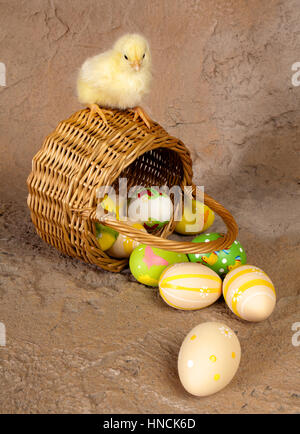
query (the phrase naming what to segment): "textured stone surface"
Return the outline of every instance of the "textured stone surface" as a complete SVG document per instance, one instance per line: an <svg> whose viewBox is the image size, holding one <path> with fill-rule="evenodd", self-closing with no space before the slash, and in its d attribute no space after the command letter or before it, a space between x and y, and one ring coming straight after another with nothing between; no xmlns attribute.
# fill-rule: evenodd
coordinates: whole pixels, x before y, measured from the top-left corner
<svg viewBox="0 0 300 434"><path fill-rule="evenodd" d="M297 1L181 1L171 0L142 2L138 0L92 1L1 0L0 5L0 61L7 65L7 87L0 89L0 191L2 203L0 210L0 319L7 328L7 346L0 349L0 412L123 412L215 412L300 412L300 395L299 348L292 345L292 323L300 321L299 268L300 223L299 112L300 89L291 85L291 65L299 59L300 46L299 33L300 9ZM153 91L144 103L154 118L190 147L194 161L195 181L232 211L240 226L240 240L246 249L249 262L263 268L275 283L279 300L275 311L269 320L259 324L250 324L237 320L221 300L201 312L178 312L164 304L156 290L136 283L130 273L111 274L63 256L42 242L35 233L26 207L26 180L33 154L38 151L45 136L63 119L79 108L74 89L77 69L85 58L107 48L114 39L126 31L141 31L149 38L153 52L154 72ZM200 399L187 395L180 385L176 368L177 353L184 335L196 324L210 320L221 320L237 332L242 346L242 359L239 371L231 384L217 395ZM218 221L213 229L222 229Z"/></svg>

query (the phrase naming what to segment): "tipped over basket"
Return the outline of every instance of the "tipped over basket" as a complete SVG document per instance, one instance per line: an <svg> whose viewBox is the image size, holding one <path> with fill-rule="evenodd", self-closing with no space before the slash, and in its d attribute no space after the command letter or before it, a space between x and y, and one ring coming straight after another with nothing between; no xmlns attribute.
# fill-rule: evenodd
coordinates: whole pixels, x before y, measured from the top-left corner
<svg viewBox="0 0 300 434"><path fill-rule="evenodd" d="M63 253L83 260L88 263L97 265L106 270L118 272L127 266L128 259L113 259L100 249L95 230L96 208L99 201L96 192L100 186L111 186L118 190L119 178L127 178L128 188L137 185L160 187L166 185L170 188L175 185L182 187L191 186L191 194L195 194L195 188L192 184L192 163L189 151L181 141L171 136L157 122L152 122L151 129L147 128L141 120L136 121L132 112L115 110L107 115L107 125L97 114L89 121L89 108L75 113L68 119L60 123L57 127L45 140L42 147L33 158L32 169L27 181L29 191L28 200L32 220L40 237ZM197 243L172 241L165 238L173 232L175 224L173 218L162 230L152 234L142 232L128 225L125 221L105 220L106 225L131 238L148 245L184 253L199 253L228 248L237 237L237 226L232 216L225 208L205 194L205 203L213 210L221 216L227 227L227 233L217 240L207 243Z"/></svg>

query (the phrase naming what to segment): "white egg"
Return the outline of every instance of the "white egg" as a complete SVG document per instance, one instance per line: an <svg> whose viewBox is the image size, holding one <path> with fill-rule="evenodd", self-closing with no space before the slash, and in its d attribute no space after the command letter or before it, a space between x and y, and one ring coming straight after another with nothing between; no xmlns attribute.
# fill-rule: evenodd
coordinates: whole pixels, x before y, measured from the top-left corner
<svg viewBox="0 0 300 434"><path fill-rule="evenodd" d="M217 322L206 322L197 326L190 331L185 338L181 346L178 358L178 371L181 383L186 390L190 393L197 396L207 396L218 392L230 383L237 371L239 366L241 355L241 349L239 341L234 331L224 324Z"/></svg>
<svg viewBox="0 0 300 434"><path fill-rule="evenodd" d="M160 228L170 220L173 212L173 207L172 202L169 196L164 193L160 193L159 190L152 188L147 188L149 189L144 189L137 193L137 196L130 200L130 203L128 209L128 215L130 220L135 221L143 222L147 229L156 228Z"/></svg>
<svg viewBox="0 0 300 434"><path fill-rule="evenodd" d="M221 296L222 290L222 281L218 274L209 268L201 264L189 262L187 263L180 263L169 266L162 274L159 281L159 292L164 301L171 306L178 309L191 310L204 308L212 304Z"/></svg>
<svg viewBox="0 0 300 434"><path fill-rule="evenodd" d="M255 322L262 321L268 318L274 310L276 302L276 294L274 286L271 280L264 271L257 267L249 265L244 265L232 270L226 276L223 283L223 293L225 301L228 306L236 315L245 320Z"/></svg>

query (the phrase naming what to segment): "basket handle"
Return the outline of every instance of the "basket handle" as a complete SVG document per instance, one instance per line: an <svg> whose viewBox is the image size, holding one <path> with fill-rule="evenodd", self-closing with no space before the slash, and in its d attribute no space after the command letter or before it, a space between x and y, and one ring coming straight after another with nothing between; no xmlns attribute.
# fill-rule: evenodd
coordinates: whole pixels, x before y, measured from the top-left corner
<svg viewBox="0 0 300 434"><path fill-rule="evenodd" d="M146 245L172 251L182 253L209 253L213 251L229 248L236 239L238 232L238 227L232 215L223 206L208 195L204 193L204 203L220 216L224 222L227 228L227 233L216 240L205 243L203 242L198 243L179 241L168 240L158 236L143 232L127 224L126 222L109 219L102 220L101 223L136 241ZM94 208L85 213L85 218L87 218L93 222L99 222L99 220L96 216L96 209ZM195 186L193 184L193 190L195 190Z"/></svg>

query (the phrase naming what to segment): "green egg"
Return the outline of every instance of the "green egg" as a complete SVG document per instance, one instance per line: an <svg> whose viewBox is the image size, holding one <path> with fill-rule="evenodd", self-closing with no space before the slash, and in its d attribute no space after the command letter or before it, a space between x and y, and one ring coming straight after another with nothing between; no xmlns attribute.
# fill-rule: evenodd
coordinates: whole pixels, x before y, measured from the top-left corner
<svg viewBox="0 0 300 434"><path fill-rule="evenodd" d="M222 277L226 275L230 271L238 266L246 264L246 260L247 260L245 251L241 244L237 241L234 241L232 245L227 249L216 251L209 253L202 253L188 254L189 260L192 262L198 262L209 267L217 273ZM194 238L191 242L206 242L216 240L222 236L218 233L205 233L207 234L202 234Z"/></svg>
<svg viewBox="0 0 300 434"><path fill-rule="evenodd" d="M158 286L158 282L161 275L165 268L172 264L185 262L189 262L186 254L168 251L161 249L141 244L135 248L131 254L129 264L131 272L136 279L139 282L149 286Z"/></svg>

